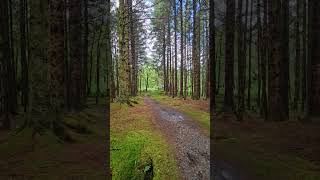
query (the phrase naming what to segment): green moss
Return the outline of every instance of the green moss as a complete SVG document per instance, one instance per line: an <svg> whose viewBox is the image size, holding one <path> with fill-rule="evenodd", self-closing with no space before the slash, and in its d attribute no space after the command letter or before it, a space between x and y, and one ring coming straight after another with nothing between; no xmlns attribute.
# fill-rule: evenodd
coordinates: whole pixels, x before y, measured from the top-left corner
<svg viewBox="0 0 320 180"><path fill-rule="evenodd" d="M118 104L111 104L111 111L113 111L111 118L111 164L113 179L144 179L146 172L151 168L150 161L152 162L153 175L153 179L157 180L164 179L177 179L177 169L173 154L169 146L159 131L154 128L151 122L152 115L145 110L141 98L136 100L140 103L132 108L124 105L120 107Z"/></svg>
<svg viewBox="0 0 320 180"><path fill-rule="evenodd" d="M148 164L144 163L148 159L152 159L153 164L154 178L155 180L159 179L177 179L177 171L175 162L172 154L170 154L168 145L167 145L159 134L141 130L142 131L132 131L128 132L124 139L120 139L113 137L111 141L111 163L112 169L113 179L143 179L144 175L144 169Z"/></svg>

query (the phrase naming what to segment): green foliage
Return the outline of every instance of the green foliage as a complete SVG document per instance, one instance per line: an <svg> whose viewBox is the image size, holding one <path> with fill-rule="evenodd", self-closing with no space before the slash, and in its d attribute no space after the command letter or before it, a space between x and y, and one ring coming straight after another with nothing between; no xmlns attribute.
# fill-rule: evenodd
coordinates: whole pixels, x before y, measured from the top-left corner
<svg viewBox="0 0 320 180"><path fill-rule="evenodd" d="M159 90L160 86L161 83L162 85L162 79L159 75L156 65L149 59L142 67L140 73L140 80L142 80L141 85L142 91L145 91L147 83L147 77L148 79L148 92L149 90L152 91Z"/></svg>

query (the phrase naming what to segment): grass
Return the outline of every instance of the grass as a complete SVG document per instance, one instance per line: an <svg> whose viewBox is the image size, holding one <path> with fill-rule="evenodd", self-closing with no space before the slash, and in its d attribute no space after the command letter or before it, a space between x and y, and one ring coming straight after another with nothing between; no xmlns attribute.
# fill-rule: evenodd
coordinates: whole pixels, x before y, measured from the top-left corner
<svg viewBox="0 0 320 180"><path fill-rule="evenodd" d="M158 130L154 126L152 122L152 115L146 106L143 106L143 100L137 98L138 104L133 107L129 107L125 105L115 104L111 104L111 164L113 179L144 179L151 172L153 172L153 179L157 180L164 179L178 179L177 167L174 158L174 154L167 143L165 142L164 138Z"/></svg>

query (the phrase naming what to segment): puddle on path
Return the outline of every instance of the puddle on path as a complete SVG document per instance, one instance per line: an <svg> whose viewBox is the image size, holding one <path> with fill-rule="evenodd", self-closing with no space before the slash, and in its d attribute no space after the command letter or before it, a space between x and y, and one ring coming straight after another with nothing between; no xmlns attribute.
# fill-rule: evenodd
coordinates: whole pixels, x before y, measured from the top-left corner
<svg viewBox="0 0 320 180"><path fill-rule="evenodd" d="M182 114L175 111L168 110L166 109L162 109L161 107L160 112L161 113L159 113L161 117L161 119L163 119L174 122L177 122L185 120L185 119Z"/></svg>

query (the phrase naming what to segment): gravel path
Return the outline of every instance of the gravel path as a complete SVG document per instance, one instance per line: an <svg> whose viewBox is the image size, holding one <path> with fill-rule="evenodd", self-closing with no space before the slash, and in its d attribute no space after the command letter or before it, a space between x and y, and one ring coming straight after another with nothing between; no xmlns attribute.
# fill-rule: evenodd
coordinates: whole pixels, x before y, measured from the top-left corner
<svg viewBox="0 0 320 180"><path fill-rule="evenodd" d="M181 172L180 176L184 179L196 180L197 179L209 179L210 159L210 142L209 138L199 131L198 127L187 122L188 118L181 113L167 107L160 106L157 102L149 98L145 98L145 103L150 106L152 110L155 115L157 121L156 123L163 131L172 145L175 147L176 156L179 170Z"/></svg>
<svg viewBox="0 0 320 180"><path fill-rule="evenodd" d="M181 178L187 180L195 180L210 179L210 142L209 135L203 131L197 123L183 114L171 108L161 105L156 101L147 97L146 96L145 101L146 105L148 105L155 116L156 121L155 123L162 131L166 137L169 142L174 148L176 155L177 162ZM214 168L215 170L213 180L240 180L240 178L234 178L238 176L233 171L233 169L226 164L221 162L217 162Z"/></svg>

